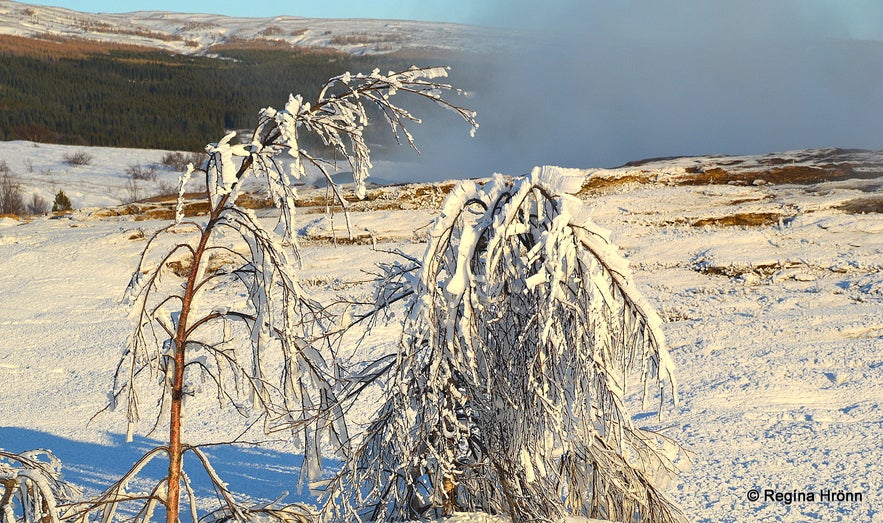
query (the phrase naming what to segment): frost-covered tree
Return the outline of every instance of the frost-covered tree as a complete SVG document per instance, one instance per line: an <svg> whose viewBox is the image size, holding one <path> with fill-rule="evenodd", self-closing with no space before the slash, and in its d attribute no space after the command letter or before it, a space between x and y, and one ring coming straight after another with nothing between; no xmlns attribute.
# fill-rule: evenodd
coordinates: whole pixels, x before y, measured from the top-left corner
<svg viewBox="0 0 883 523"><path fill-rule="evenodd" d="M34 450L16 454L0 450L0 484L2 491L0 498L0 523L59 523L61 518L57 507L57 503L69 501L79 495L79 490L61 479L61 463L51 452L44 450Z"/></svg>
<svg viewBox="0 0 883 523"><path fill-rule="evenodd" d="M395 94L406 93L433 101L461 116L474 129L477 125L472 112L446 101L441 95L452 87L437 80L447 75L447 68L413 68L400 72L340 75L328 81L313 102L292 95L282 110L267 108L260 112L258 125L244 143L235 143L235 132L206 147L209 157L199 169L191 164L180 180L177 220L149 239L128 289L135 327L116 372L111 407L125 409L131 437L147 397L156 403L156 425L168 424L168 443L149 452L119 481L98 498L82 505L76 517L83 522L96 512L107 522L114 517L120 503L137 502L135 521L149 521L156 509L163 508L168 523L178 523L182 497L188 499L194 523L198 518L193 490L182 468L184 453L193 453L213 480L221 505L205 517L214 521L265 519L294 522L309 517L306 507L247 507L235 501L198 446L186 443L183 424L187 398L196 395L206 384L220 405L263 420L265 430L290 430L305 448L301 483L315 479L320 471L320 442L326 437L333 447L346 454L349 439L328 358L331 350L322 343L330 321L323 308L303 292L291 263L296 252L292 220L295 210L295 181L305 177L310 166L326 176L344 208L346 202L331 179L331 164L299 146L302 133L314 133L350 164L360 196L371 167L370 152L362 132L369 125L368 106L373 106L384 118L395 136L415 145L405 125L420 120L390 100ZM245 177L263 178L277 211L278 224L274 231L265 227L260 217L235 204ZM185 219L182 212L185 183L196 173L203 177L209 211L205 220ZM149 492L129 492L131 481L147 462L159 458L169 460L167 476Z"/></svg>
<svg viewBox="0 0 883 523"><path fill-rule="evenodd" d="M551 167L508 182L498 175L484 185L463 181L449 196L431 232L424 258L387 266L374 311L386 310L395 302L406 304L406 320L398 354L388 377L385 402L346 465L329 486L325 517L340 522L359 520L394 521L430 518L465 510L509 515L516 521L559 520L571 514L628 523L681 521L681 512L658 492L653 478L674 469L670 452L678 447L662 436L635 428L626 408L626 381L633 378L643 388L645 400L676 388L659 316L631 283L628 266L608 240L608 233L589 221L576 220L582 202L568 194L577 191L583 178L569 178ZM375 380L382 372L365 372L364 380Z"/></svg>

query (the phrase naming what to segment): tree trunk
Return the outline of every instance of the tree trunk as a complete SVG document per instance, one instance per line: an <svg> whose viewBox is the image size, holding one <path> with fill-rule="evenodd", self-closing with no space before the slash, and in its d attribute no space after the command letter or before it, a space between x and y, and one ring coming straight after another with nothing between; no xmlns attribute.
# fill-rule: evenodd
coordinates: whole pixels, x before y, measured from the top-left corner
<svg viewBox="0 0 883 523"><path fill-rule="evenodd" d="M171 391L171 399L169 429L169 466L167 479L168 485L166 503L166 523L179 523L180 501L180 484L182 476L183 460L182 432L181 421L183 410L184 373L186 360L185 353L188 334L187 322L193 298L199 283L197 279L201 262L216 222L231 195L225 194L211 211L208 223L203 230L199 243L193 253L193 257L184 292L174 342L175 347L174 362L175 367ZM245 160L240 168L237 179L250 167L252 160L250 156Z"/></svg>
<svg viewBox="0 0 883 523"><path fill-rule="evenodd" d="M204 230L194 254L184 293L175 337L173 341L175 347L174 360L174 372L170 394L171 398L169 425L169 466L167 479L168 483L166 503L166 523L179 523L180 499L180 486L183 464L182 427L184 375L186 359L185 354L188 333L187 322L194 294L196 290L200 264L211 234L215 220L221 208L227 202L227 195L213 212L210 221Z"/></svg>
<svg viewBox="0 0 883 523"><path fill-rule="evenodd" d="M184 353L183 344L179 345L176 339L175 370L171 394L170 422L169 435L169 467L167 479L168 483L166 505L166 523L179 523L180 497L180 485L183 462L181 435L181 422L183 395Z"/></svg>

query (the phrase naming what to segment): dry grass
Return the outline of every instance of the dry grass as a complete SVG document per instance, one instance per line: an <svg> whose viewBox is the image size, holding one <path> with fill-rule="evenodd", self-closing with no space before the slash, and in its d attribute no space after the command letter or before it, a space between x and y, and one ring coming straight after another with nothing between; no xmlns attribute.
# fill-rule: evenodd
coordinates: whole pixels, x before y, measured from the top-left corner
<svg viewBox="0 0 883 523"><path fill-rule="evenodd" d="M342 230L340 235L335 236L330 234L317 235L313 235L300 239L301 243L307 242L324 244L325 243L330 243L338 245L371 245L378 242L392 241L391 238L373 236L369 234L359 234L351 237L346 235L346 231Z"/></svg>
<svg viewBox="0 0 883 523"><path fill-rule="evenodd" d="M583 184L581 190L577 193L577 197L590 196L605 192L618 187L634 184L647 184L654 183L649 172L641 175L629 175L613 178L609 178L593 176L589 176Z"/></svg>
<svg viewBox="0 0 883 523"><path fill-rule="evenodd" d="M90 216L94 218L100 218L124 216L132 216L140 214L143 212L143 208L135 203L121 206L104 208L98 209L90 213Z"/></svg>
<svg viewBox="0 0 883 523"><path fill-rule="evenodd" d="M776 224L787 216L778 213L764 212L745 212L724 216L703 218L692 221L690 225L694 227L704 227L708 226L715 227L744 227L767 226Z"/></svg>
<svg viewBox="0 0 883 523"><path fill-rule="evenodd" d="M125 216L132 216L135 221L152 220L173 220L175 216L177 203L177 195L158 195L129 204L116 207L99 209L93 212L90 216L98 218ZM202 216L209 214L209 205L205 198L205 193L194 192L184 194L185 200L182 210L185 217ZM260 209L272 207L272 202L266 196L244 193L239 196L236 203L241 207L249 209Z"/></svg>
<svg viewBox="0 0 883 523"><path fill-rule="evenodd" d="M408 185L402 186L397 194L397 205L399 209L432 208L440 208L446 198L456 185L453 181L444 183L435 183Z"/></svg>
<svg viewBox="0 0 883 523"><path fill-rule="evenodd" d="M874 196L858 198L846 201L835 207L835 208L850 214L883 213L883 194Z"/></svg>
<svg viewBox="0 0 883 523"><path fill-rule="evenodd" d="M685 171L689 176L678 177L668 181L674 185L687 186L736 184L737 185L750 185L761 179L767 184L809 184L863 177L862 173L858 172L851 163L839 163L816 167L797 165L780 166L773 158L767 161L777 166L767 169L729 170L719 166L707 168L696 166L686 167ZM647 170L640 173L611 178L595 176L589 176L577 196L590 196L609 191L619 187L635 184L654 184L655 178L653 171ZM642 165L649 161L636 163Z"/></svg>
<svg viewBox="0 0 883 523"><path fill-rule="evenodd" d="M784 270L800 267L801 263L785 261L766 264L730 265L717 265L697 264L692 267L695 271L704 274L732 278L736 278L751 274L756 275L762 278L768 278Z"/></svg>
<svg viewBox="0 0 883 523"><path fill-rule="evenodd" d="M265 195L260 195L248 193L243 193L237 198L236 202L240 207L248 209L264 209L273 207L272 199Z"/></svg>
<svg viewBox="0 0 883 523"><path fill-rule="evenodd" d="M310 196L300 197L295 200L295 207L323 207L330 206L331 209L342 209L333 194L329 192L328 195L322 194L311 194ZM349 204L356 203L362 201L372 201L376 199L381 195L381 191L368 191L364 200L360 200L354 192L350 191L343 191L342 194L345 201Z"/></svg>
<svg viewBox="0 0 883 523"><path fill-rule="evenodd" d="M739 171L729 171L719 167L702 170L688 177L675 181L675 185L691 185L751 184L756 180L762 180L769 184L811 184L862 177L849 162L815 167L800 165L793 165L766 169Z"/></svg>
<svg viewBox="0 0 883 523"><path fill-rule="evenodd" d="M751 196L740 198L736 198L728 201L725 205L733 206L740 205L746 203L754 203L765 200L770 200L774 199L774 194L762 194L762 193L755 196Z"/></svg>
<svg viewBox="0 0 883 523"><path fill-rule="evenodd" d="M237 260L236 256L227 252L219 253L216 252L209 255L205 267L206 274L211 275L216 273L222 268L226 266L232 266L238 262L241 262L241 259ZM182 259L169 261L165 265L176 275L183 278L189 275L192 264L192 257L187 257Z"/></svg>
<svg viewBox="0 0 883 523"><path fill-rule="evenodd" d="M772 226L777 224L781 221L790 221L794 216L789 214L785 214L778 212L738 212L736 213L719 216L713 216L698 218L694 218L687 217L664 221L659 225L668 226L713 227L755 227Z"/></svg>

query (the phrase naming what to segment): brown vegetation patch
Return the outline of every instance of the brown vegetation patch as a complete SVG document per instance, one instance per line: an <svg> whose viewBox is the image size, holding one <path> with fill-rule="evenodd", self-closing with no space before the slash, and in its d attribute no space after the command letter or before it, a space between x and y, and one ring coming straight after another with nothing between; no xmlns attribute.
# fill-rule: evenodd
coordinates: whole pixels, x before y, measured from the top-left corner
<svg viewBox="0 0 883 523"><path fill-rule="evenodd" d="M835 207L836 208L850 214L883 213L883 195L876 195L878 196L865 197L849 200L842 203Z"/></svg>
<svg viewBox="0 0 883 523"><path fill-rule="evenodd" d="M248 209L264 209L273 207L273 199L265 195L260 195L248 193L243 193L237 198L236 202L240 207Z"/></svg>
<svg viewBox="0 0 883 523"><path fill-rule="evenodd" d="M594 176L588 176L577 195L579 197L593 194L613 188L633 184L648 184L653 182L649 172L641 175L629 175L613 178Z"/></svg>
<svg viewBox="0 0 883 523"><path fill-rule="evenodd" d="M231 38L224 42L211 45L206 51L209 53L221 53L225 51L242 50L294 50L294 46L282 40L272 39L266 39L266 38L250 40L238 38Z"/></svg>
<svg viewBox="0 0 883 523"><path fill-rule="evenodd" d="M330 190L328 193L314 194L296 199L295 204L296 207L329 207L333 210L342 210L336 197ZM343 198L348 204L358 204L361 202L371 202L381 197L383 192L379 190L367 191L364 199L360 199L354 191L341 191Z"/></svg>
<svg viewBox="0 0 883 523"><path fill-rule="evenodd" d="M82 58L97 54L107 54L117 51L146 52L154 52L160 49L150 47L99 41L77 38L65 38L54 35L42 35L33 38L9 35L0 35L0 54L34 57L45 59L74 58Z"/></svg>
<svg viewBox="0 0 883 523"><path fill-rule="evenodd" d="M706 169L701 169L694 173L696 175L674 182L679 185L703 185L726 184L732 181L737 181L739 177L720 167Z"/></svg>
<svg viewBox="0 0 883 523"><path fill-rule="evenodd" d="M457 184L453 183L416 185L400 193L400 199L411 197L420 199L428 197L439 196L447 196Z"/></svg>
<svg viewBox="0 0 883 523"><path fill-rule="evenodd" d="M348 236L344 230L340 235L335 236L322 234L322 235L310 236L304 239L310 242L321 243L331 243L337 245L371 245L384 242L391 241L391 238L379 237L368 234L361 234Z"/></svg>
<svg viewBox="0 0 883 523"><path fill-rule="evenodd" d="M766 264L748 265L743 266L735 265L720 266L714 265L700 265L693 268L698 272L704 274L734 278L750 274L756 274L760 276L767 277L774 275L783 269L793 267L793 264L784 265L779 263Z"/></svg>
<svg viewBox="0 0 883 523"><path fill-rule="evenodd" d="M784 215L777 213L752 213L738 213L731 215L716 217L703 218L693 221L690 225L694 227L703 227L707 226L718 227L746 227L774 225L784 218Z"/></svg>
<svg viewBox="0 0 883 523"><path fill-rule="evenodd" d="M132 204L116 207L96 210L91 215L99 218L121 216L134 216L134 221L153 220L174 220L177 204L177 195L169 194L151 197ZM194 192L184 194L185 200L182 210L185 217L200 216L207 215L210 211L209 203L205 199L205 193ZM242 193L237 200L237 204L241 207L249 209L261 209L271 207L273 202L267 197L248 193Z"/></svg>
<svg viewBox="0 0 883 523"><path fill-rule="evenodd" d="M767 193L768 194L760 194L756 197L751 197L737 198L729 201L725 204L731 206L740 205L746 203L752 203L765 200L773 199L775 195Z"/></svg>
<svg viewBox="0 0 883 523"><path fill-rule="evenodd" d="M99 209L92 212L90 216L96 218L101 218L125 216L132 216L135 221L154 220L174 220L176 212L176 199L157 202L144 201L116 207ZM182 211L185 217L200 216L207 215L210 209L207 201L185 201ZM167 197L155 197L159 198L169 198Z"/></svg>
<svg viewBox="0 0 883 523"><path fill-rule="evenodd" d="M134 221L155 220L171 220L175 219L175 210L162 207L160 208L152 208L145 210L134 217Z"/></svg>
<svg viewBox="0 0 883 523"><path fill-rule="evenodd" d="M136 204L131 204L115 207L98 209L90 213L90 216L96 218L100 218L137 215L143 211L142 207Z"/></svg>
<svg viewBox="0 0 883 523"><path fill-rule="evenodd" d="M676 185L706 185L735 183L748 185L759 179L771 184L812 184L843 179L869 177L856 171L850 163L840 163L817 167L799 165L747 171L729 171L719 167L707 169L688 178L684 178L676 181Z"/></svg>
<svg viewBox="0 0 883 523"><path fill-rule="evenodd" d="M209 275L216 273L221 269L236 262L235 256L228 252L215 252L208 255L205 267L206 274ZM177 260L168 261L165 265L176 275L183 278L189 276L193 261L192 257L188 257Z"/></svg>
<svg viewBox="0 0 883 523"><path fill-rule="evenodd" d="M402 187L397 196L400 203L400 208L440 208L446 198L456 185L453 181L444 183L434 183L414 185L407 185Z"/></svg>

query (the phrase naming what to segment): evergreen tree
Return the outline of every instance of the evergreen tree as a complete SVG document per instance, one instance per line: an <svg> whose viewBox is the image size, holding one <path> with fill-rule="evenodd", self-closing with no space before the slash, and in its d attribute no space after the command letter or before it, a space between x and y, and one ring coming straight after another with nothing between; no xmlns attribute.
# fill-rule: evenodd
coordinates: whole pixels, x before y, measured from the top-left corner
<svg viewBox="0 0 883 523"><path fill-rule="evenodd" d="M66 194L61 190L59 190L55 197L52 208L52 212L59 212L68 211L72 209L72 205L70 200Z"/></svg>

